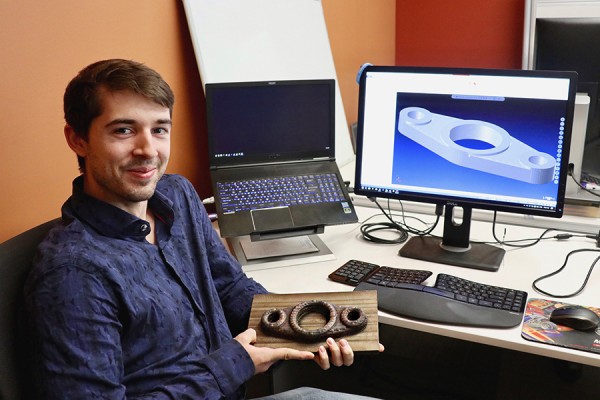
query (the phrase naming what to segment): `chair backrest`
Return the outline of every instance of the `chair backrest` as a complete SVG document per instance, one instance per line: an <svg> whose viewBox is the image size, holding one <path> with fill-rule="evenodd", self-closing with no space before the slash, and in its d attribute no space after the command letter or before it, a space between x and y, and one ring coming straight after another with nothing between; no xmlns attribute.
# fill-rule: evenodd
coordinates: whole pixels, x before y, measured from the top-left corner
<svg viewBox="0 0 600 400"><path fill-rule="evenodd" d="M19 400L23 398L23 385L26 383L21 381L21 359L18 353L19 346L18 335L18 310L23 306L23 286L28 273L31 267L33 258L37 247L47 233L61 219L55 219L33 228L0 244L0 399L11 400Z"/></svg>

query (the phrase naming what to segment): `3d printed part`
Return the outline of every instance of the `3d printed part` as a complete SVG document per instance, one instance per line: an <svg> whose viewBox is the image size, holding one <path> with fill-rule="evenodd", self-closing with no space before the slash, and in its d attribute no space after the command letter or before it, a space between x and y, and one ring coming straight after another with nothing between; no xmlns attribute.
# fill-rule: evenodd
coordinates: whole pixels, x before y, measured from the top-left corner
<svg viewBox="0 0 600 400"><path fill-rule="evenodd" d="M544 184L552 181L555 175L556 159L547 153L542 153L512 137L506 130L494 124L478 120L466 120L433 113L424 108L416 107L406 107L399 112L398 129L400 133L455 164L469 168L534 184ZM472 140L486 143L488 148L482 149L475 149L464 147L457 143L462 140Z"/></svg>
<svg viewBox="0 0 600 400"><path fill-rule="evenodd" d="M318 300L310 300L285 309L271 309L265 312L261 319L261 326L267 333L273 336L283 337L298 341L307 342L313 342L323 340L329 337L337 337L346 336L360 332L367 326L367 317L363 311L359 308L350 306L336 306L327 302ZM302 319L310 313L317 313L322 315L327 320L323 327L317 329L309 330L301 326Z"/></svg>

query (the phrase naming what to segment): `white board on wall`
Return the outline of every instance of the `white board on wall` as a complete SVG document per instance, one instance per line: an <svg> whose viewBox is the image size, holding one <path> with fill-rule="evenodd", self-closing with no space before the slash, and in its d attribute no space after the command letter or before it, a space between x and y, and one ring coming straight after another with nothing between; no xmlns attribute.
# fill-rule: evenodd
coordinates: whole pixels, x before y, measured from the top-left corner
<svg viewBox="0 0 600 400"><path fill-rule="evenodd" d="M330 46L321 1L317 0L183 0L187 19L201 78L203 83L305 79L336 79L336 160L341 167L354 160L353 150Z"/></svg>

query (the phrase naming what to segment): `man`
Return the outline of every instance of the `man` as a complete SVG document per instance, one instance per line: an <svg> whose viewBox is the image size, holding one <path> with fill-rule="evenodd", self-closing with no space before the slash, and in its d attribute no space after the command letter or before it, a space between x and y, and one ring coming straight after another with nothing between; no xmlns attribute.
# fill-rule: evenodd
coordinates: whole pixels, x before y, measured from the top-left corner
<svg viewBox="0 0 600 400"><path fill-rule="evenodd" d="M253 295L267 292L261 285L245 276L237 262L225 249L192 185L181 176L164 174L169 160L171 127L174 96L169 86L156 72L140 63L123 60L107 60L92 64L81 71L67 86L64 97L65 137L70 148L76 153L81 173L73 182L73 194L62 207L62 223L51 231L40 247L25 288L27 311L32 339L32 353L36 355L35 370L38 397L46 399L133 399L239 399L244 397L244 383L256 373L264 372L277 361L287 359L314 360L323 368L353 364L353 352L347 341L327 341L328 350L322 346L316 354L290 349L259 348L254 346L256 331L246 328Z"/></svg>

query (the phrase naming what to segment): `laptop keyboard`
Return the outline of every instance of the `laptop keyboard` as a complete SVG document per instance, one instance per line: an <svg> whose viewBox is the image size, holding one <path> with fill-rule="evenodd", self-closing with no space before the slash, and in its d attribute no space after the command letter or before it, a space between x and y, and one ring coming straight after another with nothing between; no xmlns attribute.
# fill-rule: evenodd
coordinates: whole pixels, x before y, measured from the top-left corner
<svg viewBox="0 0 600 400"><path fill-rule="evenodd" d="M274 177L258 179L224 182L220 182L216 185L222 208L224 213L230 213L265 208L344 201L345 197L338 181L336 174L329 173L323 174L311 174L307 175Z"/></svg>

